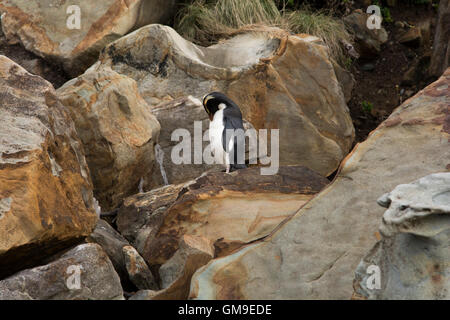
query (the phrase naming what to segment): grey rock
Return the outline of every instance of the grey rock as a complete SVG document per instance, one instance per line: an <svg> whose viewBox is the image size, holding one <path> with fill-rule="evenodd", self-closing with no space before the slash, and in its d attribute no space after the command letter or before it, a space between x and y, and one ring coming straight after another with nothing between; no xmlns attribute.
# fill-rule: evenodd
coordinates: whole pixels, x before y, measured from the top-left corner
<svg viewBox="0 0 450 320"><path fill-rule="evenodd" d="M356 271L355 286L355 296L359 298L374 299L450 299L450 293L450 173L435 173L422 178L412 183L399 185L391 192L382 196L377 202L381 205L388 208L384 213L380 229L382 238L359 264ZM371 265L378 267L380 271L379 287L373 286L373 274L366 272Z"/></svg>
<svg viewBox="0 0 450 320"><path fill-rule="evenodd" d="M209 170L222 170L223 166L219 165L209 165L204 163L198 164L193 163L189 164L174 164L171 160L171 151L173 147L179 143L179 141L172 141L171 136L175 129L184 128L189 131L192 138L194 137L194 121L202 121L202 134L209 126L209 120L202 104L199 100L191 96L187 96L169 101L160 103L150 108L151 112L158 120L161 125L161 129L159 137L159 141L161 160L155 169L150 185L155 186L161 186L167 184L175 184L184 182L200 175ZM203 151L209 143L208 141L203 141ZM194 159L194 149L192 146L191 151L191 159Z"/></svg>
<svg viewBox="0 0 450 320"><path fill-rule="evenodd" d="M96 227L87 240L92 241L100 245L106 253L111 261L116 271L119 275L122 280L128 278L128 275L125 264L124 256L122 252L122 247L130 245L128 241L118 232L110 225L105 221L100 218L97 223Z"/></svg>
<svg viewBox="0 0 450 320"><path fill-rule="evenodd" d="M138 289L158 289L158 287L152 273L143 258L139 254L134 247L130 246L124 246L122 249L126 267L130 280L135 284Z"/></svg>
<svg viewBox="0 0 450 320"><path fill-rule="evenodd" d="M348 27L350 31L354 34L356 43L360 54L362 58L372 58L379 55L381 49L381 45L385 43L388 39L388 35L385 29L381 25L381 29L371 29L367 28L367 21L369 17L369 14L364 13L360 10L355 10L354 12L344 18L344 21Z"/></svg>
<svg viewBox="0 0 450 320"><path fill-rule="evenodd" d="M60 300L123 299L123 292L121 287L119 278L106 254L98 244L82 244L70 250L54 261L46 265L24 270L5 279L0 282L0 300L15 300L19 299L36 300ZM79 288L77 288L76 273L78 269L80 272Z"/></svg>

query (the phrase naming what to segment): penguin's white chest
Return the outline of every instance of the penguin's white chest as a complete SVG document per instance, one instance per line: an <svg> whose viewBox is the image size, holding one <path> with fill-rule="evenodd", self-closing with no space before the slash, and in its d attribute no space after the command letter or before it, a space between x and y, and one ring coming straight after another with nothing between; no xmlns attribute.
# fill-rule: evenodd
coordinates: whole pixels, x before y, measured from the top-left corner
<svg viewBox="0 0 450 320"><path fill-rule="evenodd" d="M209 136L211 147L211 149L215 156L216 162L223 164L225 153L222 143L222 136L224 128L223 113L223 109L220 109L215 113L212 121L210 121L209 132Z"/></svg>

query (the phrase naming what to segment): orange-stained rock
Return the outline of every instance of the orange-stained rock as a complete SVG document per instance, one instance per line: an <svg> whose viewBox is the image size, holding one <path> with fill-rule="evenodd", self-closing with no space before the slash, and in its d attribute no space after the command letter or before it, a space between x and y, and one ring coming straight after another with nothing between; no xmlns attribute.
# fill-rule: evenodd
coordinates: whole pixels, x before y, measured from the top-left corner
<svg viewBox="0 0 450 320"><path fill-rule="evenodd" d="M138 289L157 289L158 287L155 280L153 275L143 258L139 254L134 247L130 246L123 246L122 251L127 271L129 278Z"/></svg>
<svg viewBox="0 0 450 320"><path fill-rule="evenodd" d="M37 1L19 0L1 0L0 5L0 13L3 13L2 24L5 35L10 43L20 43L28 50L53 62L61 63L67 72L74 76L80 74L96 60L101 49L107 44L122 36L131 30L150 23L163 23L172 17L175 0L125 0L79 1L63 1L41 0ZM74 22L73 18L76 11L68 11L69 6L78 5L80 17L79 28L68 28Z"/></svg>
<svg viewBox="0 0 450 320"><path fill-rule="evenodd" d="M97 218L93 208L92 186L81 143L77 136L73 123L66 109L57 98L52 85L38 76L33 75L6 57L0 55L0 237L0 276L16 271L20 267L25 267L53 252L64 247L82 237L89 235L95 226Z"/></svg>
<svg viewBox="0 0 450 320"><path fill-rule="evenodd" d="M366 141L357 145L344 161L334 181L303 207L285 224L270 236L229 256L213 260L196 272L192 279L190 298L202 299L351 299L353 292L353 281L358 264L379 239L378 227L384 211L376 202L378 198L400 184L409 183L428 174L446 171L450 162L450 67L442 77L399 106L388 119L372 132Z"/></svg>
<svg viewBox="0 0 450 320"><path fill-rule="evenodd" d="M236 171L230 174L215 172L208 173L184 185L164 187L144 194L140 194L126 199L118 214L117 224L119 230L137 249L150 265L161 265L173 256L179 247L179 243L184 235L192 235L206 238L215 245L215 257L226 255L251 242L265 237L284 221L288 219L328 183L327 179L304 167L294 166L279 167L278 175L260 175L260 168L250 168ZM171 189L170 193L164 189Z"/></svg>
<svg viewBox="0 0 450 320"><path fill-rule="evenodd" d="M123 198L137 193L140 181L149 181L152 176L155 156L154 147L159 135L160 125L149 109L148 105L139 94L136 82L132 79L106 68L99 72L90 69L80 77L73 79L57 90L58 96L70 112L78 134L83 143L85 149L87 162L91 171L94 188L94 193L104 211L108 211L120 205Z"/></svg>

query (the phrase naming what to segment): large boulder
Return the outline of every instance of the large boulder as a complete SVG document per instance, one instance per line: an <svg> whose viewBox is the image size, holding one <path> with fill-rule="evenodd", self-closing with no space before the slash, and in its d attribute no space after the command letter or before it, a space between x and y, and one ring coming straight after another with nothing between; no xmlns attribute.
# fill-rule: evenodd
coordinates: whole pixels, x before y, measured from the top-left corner
<svg viewBox="0 0 450 320"><path fill-rule="evenodd" d="M80 77L71 80L57 90L58 96L69 111L74 121L77 132L84 145L87 162L91 171L94 188L94 193L102 208L107 211L117 207L125 197L138 192L139 181L148 181L152 179L155 158L154 147L159 135L160 125L149 109L148 105L139 94L136 82L132 79L117 73L108 68L104 68L100 71L90 69Z"/></svg>
<svg viewBox="0 0 450 320"><path fill-rule="evenodd" d="M430 67L430 74L434 76L439 77L450 65L450 0L440 0L439 5L439 9L438 18L434 41L433 46L433 52Z"/></svg>
<svg viewBox="0 0 450 320"><path fill-rule="evenodd" d="M301 165L306 166L326 176L334 172L351 147L354 136L354 129L340 84L337 79L326 47L318 38L307 35L288 35L281 37L260 33L245 34L206 48L194 44L185 40L170 27L154 24L142 28L108 45L102 52L98 62L92 67L98 70L110 68L137 81L140 93L151 106L159 106L173 99L185 98L190 95L199 100L207 93L214 91L221 91L231 97L240 106L244 117L257 129L280 129L280 164L285 165ZM186 116L191 120L203 121L207 114L186 107ZM195 176L184 176L185 181L195 178ZM165 127L164 116L158 121Z"/></svg>
<svg viewBox="0 0 450 320"><path fill-rule="evenodd" d="M123 293L120 283L120 280L106 254L98 244L82 244L65 253L60 257L48 264L30 269L24 270L5 279L0 282L0 300L120 300L124 300Z"/></svg>
<svg viewBox="0 0 450 320"><path fill-rule="evenodd" d="M48 60L62 64L67 72L73 76L80 74L98 58L98 53L104 46L122 36L131 30L150 23L164 23L172 16L176 0L119 0L85 1L77 0L68 2L64 1L42 0L38 1L18 0L3 0L0 4L0 13L2 13L2 25L4 33L10 43L20 43L28 50ZM76 17L81 22L77 25ZM74 9L73 5L79 7Z"/></svg>
<svg viewBox="0 0 450 320"><path fill-rule="evenodd" d="M355 289L355 297L359 298L380 299L450 299L450 252L449 248L450 240L450 172L429 175L410 184L403 184L398 186L391 192L381 197L377 202L382 206L388 208L384 213L380 229L382 240L375 245L363 259L356 270ZM375 275L366 271L373 266L378 269L379 274ZM376 282L375 276L379 276L379 283Z"/></svg>
<svg viewBox="0 0 450 320"><path fill-rule="evenodd" d="M126 199L118 214L117 221L118 229L136 248L151 266L160 266L172 257L179 248L179 243L184 235L192 235L204 237L213 243L215 248L215 256L223 256L247 244L267 236L279 225L286 220L326 185L329 181L306 167L280 167L277 175L260 175L260 168L248 168L228 174L221 172L208 173L185 185L167 187L131 197Z"/></svg>
<svg viewBox="0 0 450 320"><path fill-rule="evenodd" d="M159 273L163 290L157 295L159 299L163 298L170 299L188 299L191 278L195 271L210 261L214 256L214 247L212 241L204 237L184 235L180 241L179 248L173 256L164 264L159 269Z"/></svg>
<svg viewBox="0 0 450 320"><path fill-rule="evenodd" d="M33 75L6 57L0 55L0 237L0 278L36 262L47 254L61 249L83 237L89 235L95 226L97 220L92 192L92 185L81 142L77 136L74 125L66 109L56 97L56 93L51 84L38 76Z"/></svg>
<svg viewBox="0 0 450 320"><path fill-rule="evenodd" d="M230 256L212 261L197 271L192 280L190 297L201 299L351 299L353 292L354 271L361 260L380 238L378 226L384 210L376 205L376 200L399 184L406 183L432 173L450 170L450 68L443 76L397 108L390 117L371 133L367 140L357 145L345 160L333 183L325 189L303 207L285 224L269 237Z"/></svg>
<svg viewBox="0 0 450 320"><path fill-rule="evenodd" d="M124 290L131 291L135 290L136 288L143 289L156 289L158 288L155 282L153 275L143 259L139 254L120 233L119 233L108 223L104 219L99 219L96 227L90 236L85 240L99 244L108 256L121 280L121 284Z"/></svg>

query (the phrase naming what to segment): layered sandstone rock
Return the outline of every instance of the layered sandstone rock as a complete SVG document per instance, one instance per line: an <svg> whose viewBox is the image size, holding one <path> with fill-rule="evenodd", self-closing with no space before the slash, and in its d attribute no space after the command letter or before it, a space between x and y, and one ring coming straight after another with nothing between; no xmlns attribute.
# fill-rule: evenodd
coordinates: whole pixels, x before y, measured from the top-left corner
<svg viewBox="0 0 450 320"><path fill-rule="evenodd" d="M2 13L2 25L4 33L10 43L20 43L28 50L53 62L61 63L67 72L73 76L80 74L96 60L99 52L104 46L122 36L133 29L151 23L164 23L172 16L175 3L175 0L132 0L72 1L68 2L64 1L42 0L38 1L18 0L3 0L0 4L0 13ZM79 23L75 20L79 18Z"/></svg>
<svg viewBox="0 0 450 320"><path fill-rule="evenodd" d="M376 205L376 200L399 184L406 183L431 173L447 171L450 167L450 68L441 78L405 102L362 143L358 144L352 152L343 162L342 166L333 183L298 211L290 220L264 241L254 244L227 257L216 259L199 269L192 279L190 297L200 299L347 299L352 297L354 272L361 260L380 238L378 231L379 222L383 214L383 209Z"/></svg>
<svg viewBox="0 0 450 320"><path fill-rule="evenodd" d="M20 267L25 267L41 259L46 255L62 248L82 237L89 235L98 220L93 207L92 186L81 143L76 134L74 125L66 109L57 98L52 85L38 76L33 75L4 56L0 56L0 237L0 277L15 271Z"/></svg>
<svg viewBox="0 0 450 320"><path fill-rule="evenodd" d="M215 256L223 256L249 243L265 237L284 221L289 218L327 184L328 180L307 168L293 166L291 167L281 167L276 175L260 175L260 168L252 168L241 170L228 174L221 172L208 173L185 185L170 186L135 196L126 199L118 214L117 223L119 231L134 245L148 263L155 266L162 265L175 254L179 247L179 243L184 235L192 235L204 237L215 245Z"/></svg>
<svg viewBox="0 0 450 320"><path fill-rule="evenodd" d="M286 165L301 165L306 166L324 175L329 175L335 170L352 145L354 130L345 101L341 86L337 79L326 48L318 38L307 35L270 36L264 33L239 35L234 38L206 48L187 41L169 27L155 24L144 27L108 45L93 68L99 70L110 68L137 81L140 93L151 106L162 106L170 100L186 98L190 95L200 100L207 93L214 91L221 91L228 95L240 106L244 117L257 129L280 129L280 163ZM203 121L206 115L192 108L186 107L186 117L192 120ZM165 123L159 119L163 128ZM185 177L191 179L196 176Z"/></svg>
<svg viewBox="0 0 450 320"><path fill-rule="evenodd" d="M120 205L123 198L137 192L140 181L150 181L154 170L154 147L159 135L160 125L149 109L147 104L140 95L135 81L106 68L99 71L91 68L85 74L68 82L62 87L57 90L58 96L69 111L74 121L77 132L84 145L87 162L91 171L94 188L94 193L104 211L108 211Z"/></svg>
<svg viewBox="0 0 450 320"><path fill-rule="evenodd" d="M30 269L24 270L10 277L0 281L0 300L124 300L122 289L120 285L120 280L106 254L98 244L82 244L65 253L60 257L48 264Z"/></svg>
<svg viewBox="0 0 450 320"><path fill-rule="evenodd" d="M450 172L429 175L409 184L398 185L393 191L382 196L377 202L382 206L388 208L384 213L380 229L382 240L375 245L363 259L356 270L355 286L355 297L374 299L446 299L450 298L450 191ZM375 275L367 272L371 266L375 266L380 274Z"/></svg>

